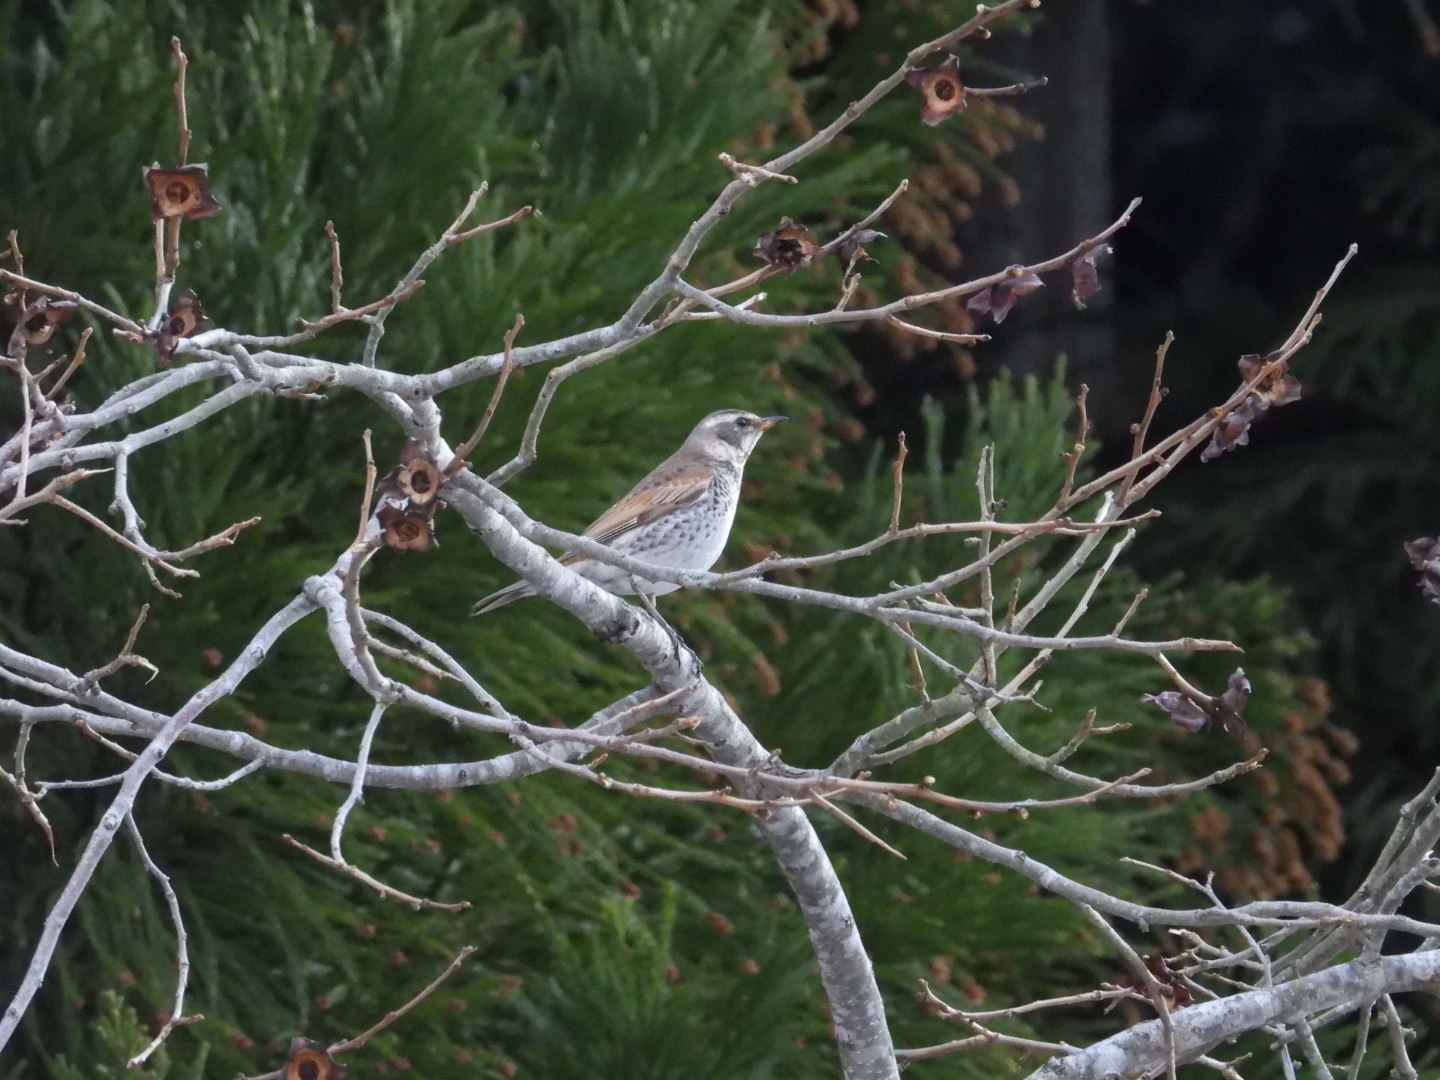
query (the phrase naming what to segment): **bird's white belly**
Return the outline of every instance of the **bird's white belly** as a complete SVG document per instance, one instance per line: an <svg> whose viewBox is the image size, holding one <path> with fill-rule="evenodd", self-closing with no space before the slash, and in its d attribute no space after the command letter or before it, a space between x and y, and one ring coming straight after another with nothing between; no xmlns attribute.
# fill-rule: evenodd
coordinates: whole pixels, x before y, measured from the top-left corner
<svg viewBox="0 0 1440 1080"><path fill-rule="evenodd" d="M698 505L671 516L662 528L650 527L642 543L634 544L629 553L636 557L660 565L688 570L708 570L722 554L735 514L735 504L723 505L724 500L712 495L704 508Z"/></svg>

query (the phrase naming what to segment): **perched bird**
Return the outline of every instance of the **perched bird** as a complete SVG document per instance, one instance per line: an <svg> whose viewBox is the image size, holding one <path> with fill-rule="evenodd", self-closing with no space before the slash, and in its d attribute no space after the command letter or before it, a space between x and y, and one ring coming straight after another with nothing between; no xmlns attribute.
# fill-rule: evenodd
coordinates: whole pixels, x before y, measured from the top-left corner
<svg viewBox="0 0 1440 1080"><path fill-rule="evenodd" d="M727 409L708 414L694 429L679 450L653 470L626 495L585 530L583 535L612 547L615 551L655 564L690 571L706 571L720 558L735 518L744 464L763 433L787 417L761 417L741 410ZM618 596L634 594L637 583L643 593L655 595L673 592L680 586L666 581L651 582L633 577L629 572L582 554L567 554L559 560L587 579ZM474 605L470 614L477 615L536 593L530 583L522 581L491 594Z"/></svg>

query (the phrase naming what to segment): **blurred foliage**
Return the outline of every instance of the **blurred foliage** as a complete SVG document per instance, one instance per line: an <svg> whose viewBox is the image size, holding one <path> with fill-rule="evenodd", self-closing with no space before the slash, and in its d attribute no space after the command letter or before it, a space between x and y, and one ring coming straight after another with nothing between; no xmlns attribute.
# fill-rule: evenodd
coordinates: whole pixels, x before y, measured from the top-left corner
<svg viewBox="0 0 1440 1080"><path fill-rule="evenodd" d="M535 204L537 218L449 251L389 322L379 362L409 372L496 350L517 310L528 319L522 342L548 339L616 318L725 179L713 155L791 143L872 79L881 37L917 41L938 25L934 5L919 5L901 27L784 0L427 2L214 5L86 0L46 8L0 0L0 145L6 149L0 227L18 227L28 272L144 313L152 263L140 166L173 155L172 32L186 44L194 157L208 161L223 215L186 228L182 275L220 325L263 333L328 308L327 218L341 235L348 303L383 295L484 179L483 214ZM439 992L352 1057L377 1074L575 1076L833 1076L828 1023L801 922L762 844L739 815L686 804L629 801L561 776L458 792L371 791L349 821L349 857L400 888L474 906L462 915L409 912L302 858L279 837L322 838L340 793L306 778L266 772L214 794L147 788L136 813L152 854L180 891L193 963L189 1008L207 1019L178 1031L147 1069L155 1078L272 1070L296 1033L328 1042L359 1032L422 987L464 943L478 951ZM207 681L352 533L364 470L357 432L374 425L382 466L401 439L366 402L331 393L324 401L252 400L136 458L132 490L157 544L180 546L258 512L265 520L180 582L181 601L156 596L132 557L50 507L0 535L0 625L7 641L83 672L113 656L142 602L153 606L138 648L162 669L152 684L126 670L111 687L166 712ZM767 336L723 322L680 327L566 386L549 414L538 463L511 485L532 514L579 529L717 404L793 415L754 458L735 542L802 553L874 535L889 518L888 472L846 413L867 392L843 333ZM1338 827L1331 787L1343 774L1320 686L1295 674L1309 645L1270 584L1194 586L1175 573L1156 585L1131 626L1135 634L1228 636L1244 643L1256 695L1247 717L1279 766L1180 804L1124 803L976 823L988 835L1126 895L1175 899L1171 885L1116 862L1121 855L1214 868L1238 895L1307 891L1310 862L1333 853ZM909 856L899 865L833 820L822 819L906 1046L954 1036L913 1008L915 978L986 1007L1121 977L1123 966L1064 905L918 836L886 835ZM902 92L806 167L802 184L757 190L708 241L691 279L711 283L754 266L748 249L783 213L826 230L855 219L909 174L914 184L894 242L866 272L877 291L909 287L953 264L945 236L1025 125L1010 109L975 108L934 142ZM763 738L797 764L822 765L867 723L915 702L903 644L880 627L737 594L674 596L664 606ZM440 550L424 557L381 554L366 579L366 600L447 644L508 707L530 719L573 723L637 684L640 672L538 600L471 622L465 608L509 575L443 517ZM123 840L100 866L4 1077L106 1075L171 1006L173 933L155 885ZM1049 504L1059 484L1069 405L1062 387L1002 382L969 397L967 422L934 414L908 481L906 518L974 518L976 454L994 442L998 489L1016 519ZM1068 654L1052 661L1042 703L1002 714L1015 737L1036 750L1062 746L1088 709L1131 728L1085 746L1075 764L1108 776L1147 766L1172 777L1197 775L1237 758L1233 742L1183 734L1138 700L1160 680L1140 659ZM285 636L256 674L204 718L286 746L351 756L368 711L313 619ZM0 876L1 984L14 984L45 912L110 795L102 787L49 797L60 867L14 802L1 803L0 847L23 873ZM955 794L1004 798L1059 793L969 729L892 774L930 775ZM923 576L972 550L959 537L901 546L805 578L855 592ZM478 759L507 745L394 711L379 731L377 762ZM75 730L42 730L31 741L31 777L106 776L116 759ZM72 390L88 406L151 368L147 352L98 333ZM490 468L509 457L541 378L518 371L476 464ZM830 302L840 269L833 265L766 283L776 310ZM1019 1066L1000 1051L914 1067L919 1076L1008 1076ZM1119 568L1092 602L1087 624L1108 630L1142 583ZM1065 553L1050 542L1000 568L997 581L1032 587ZM447 435L464 438L491 391L485 384L446 395ZM219 777L232 763L182 744L166 764L187 776ZM354 357L363 335L344 327L315 343L325 356ZM1194 677L1218 688L1230 669L1215 656L1193 661ZM74 496L102 515L108 500L101 481ZM689 784L619 760L616 775ZM963 643L933 640L957 664L971 662ZM1109 1021L1090 1015L1070 1033L1093 1036Z"/></svg>

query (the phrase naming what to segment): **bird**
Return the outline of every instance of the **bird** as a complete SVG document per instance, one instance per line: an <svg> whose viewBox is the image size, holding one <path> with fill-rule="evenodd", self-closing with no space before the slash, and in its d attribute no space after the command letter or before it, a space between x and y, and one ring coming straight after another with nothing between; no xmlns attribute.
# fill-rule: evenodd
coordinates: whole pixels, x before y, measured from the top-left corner
<svg viewBox="0 0 1440 1080"><path fill-rule="evenodd" d="M740 409L725 409L711 413L698 423L679 449L642 479L629 493L586 528L583 535L639 560L687 571L706 571L719 559L728 538L738 505L743 468L763 433L788 418L780 415L763 417ZM640 580L626 570L574 552L558 560L582 576L616 595L633 595L638 587L646 595L666 594L680 588L675 582ZM485 597L472 607L471 615L479 615L519 599L536 595L535 587L522 580Z"/></svg>

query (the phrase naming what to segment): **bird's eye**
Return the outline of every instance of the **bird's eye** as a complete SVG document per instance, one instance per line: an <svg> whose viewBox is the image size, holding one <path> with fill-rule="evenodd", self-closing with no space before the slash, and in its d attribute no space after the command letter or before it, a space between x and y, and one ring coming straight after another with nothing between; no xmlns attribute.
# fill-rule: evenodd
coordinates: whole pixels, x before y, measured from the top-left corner
<svg viewBox="0 0 1440 1080"><path fill-rule="evenodd" d="M747 417L742 416L735 419L736 426L743 428L749 427L751 424L751 420Z"/></svg>

